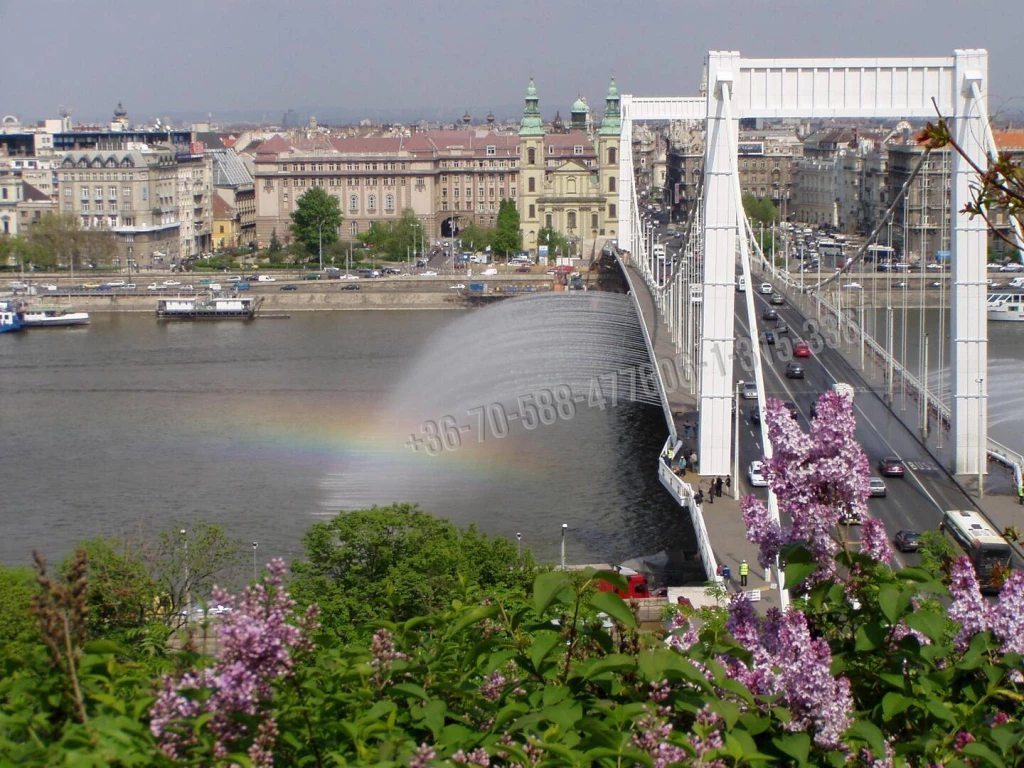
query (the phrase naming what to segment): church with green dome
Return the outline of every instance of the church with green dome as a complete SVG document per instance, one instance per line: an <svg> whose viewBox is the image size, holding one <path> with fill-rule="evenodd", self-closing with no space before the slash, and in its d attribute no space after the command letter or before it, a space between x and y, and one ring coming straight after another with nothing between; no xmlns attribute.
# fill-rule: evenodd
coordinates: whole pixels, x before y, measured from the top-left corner
<svg viewBox="0 0 1024 768"><path fill-rule="evenodd" d="M600 126L595 132L587 102L581 96L572 105L568 130L546 129L540 117L538 88L532 78L527 87L524 110L519 132L519 175L517 205L519 211L523 246L536 254L538 233L550 227L563 235L577 255L589 251L590 243L596 239L617 237L619 196L619 141L621 130L620 96L613 77L607 92L604 116Z"/></svg>

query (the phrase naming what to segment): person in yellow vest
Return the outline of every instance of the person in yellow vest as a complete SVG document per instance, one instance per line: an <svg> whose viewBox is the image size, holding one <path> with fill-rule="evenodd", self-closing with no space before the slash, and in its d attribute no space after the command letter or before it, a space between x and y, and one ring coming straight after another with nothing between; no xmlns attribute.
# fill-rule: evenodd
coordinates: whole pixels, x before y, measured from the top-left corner
<svg viewBox="0 0 1024 768"><path fill-rule="evenodd" d="M747 561L743 560L740 565L739 571L740 577L740 583L743 587L747 586L747 582L749 571L749 567Z"/></svg>

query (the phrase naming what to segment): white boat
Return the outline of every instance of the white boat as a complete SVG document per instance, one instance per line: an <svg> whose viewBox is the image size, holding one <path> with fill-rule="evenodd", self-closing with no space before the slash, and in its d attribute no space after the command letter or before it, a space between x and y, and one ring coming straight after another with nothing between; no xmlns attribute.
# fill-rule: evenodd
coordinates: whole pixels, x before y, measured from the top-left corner
<svg viewBox="0 0 1024 768"><path fill-rule="evenodd" d="M989 321L1024 321L1024 294L993 294L988 296L987 303L987 317Z"/></svg>
<svg viewBox="0 0 1024 768"><path fill-rule="evenodd" d="M57 327L83 325L90 323L90 315L86 312L74 312L70 308L42 306L38 307L24 307L23 323L25 328L48 327Z"/></svg>
<svg viewBox="0 0 1024 768"><path fill-rule="evenodd" d="M209 320L229 319L248 320L253 318L262 300L261 298L232 296L216 296L211 294L207 296L183 296L159 299L156 312L158 319Z"/></svg>

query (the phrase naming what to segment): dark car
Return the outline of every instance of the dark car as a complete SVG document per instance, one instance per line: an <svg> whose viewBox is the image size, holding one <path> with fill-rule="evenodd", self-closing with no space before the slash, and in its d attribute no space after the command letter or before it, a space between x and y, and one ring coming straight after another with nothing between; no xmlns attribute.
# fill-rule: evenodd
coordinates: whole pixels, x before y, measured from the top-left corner
<svg viewBox="0 0 1024 768"><path fill-rule="evenodd" d="M778 313L774 309L768 308L763 311L762 318L765 321L774 321L779 319Z"/></svg>
<svg viewBox="0 0 1024 768"><path fill-rule="evenodd" d="M749 408L749 419L752 424L760 424L761 419L760 416L760 412L757 406Z"/></svg>
<svg viewBox="0 0 1024 768"><path fill-rule="evenodd" d="M770 300L770 304L774 306L781 306L785 303L782 295L777 293L773 293Z"/></svg>
<svg viewBox="0 0 1024 768"><path fill-rule="evenodd" d="M360 290L360 285L355 283L348 283L342 286L341 290L348 291L356 291Z"/></svg>
<svg viewBox="0 0 1024 768"><path fill-rule="evenodd" d="M292 284L286 284L279 287L279 291L295 291L298 289L296 285Z"/></svg>
<svg viewBox="0 0 1024 768"><path fill-rule="evenodd" d="M519 273L530 273L531 271L531 267L525 265L518 267L516 271Z"/></svg>
<svg viewBox="0 0 1024 768"><path fill-rule="evenodd" d="M914 530L899 530L895 536L894 541L896 548L901 552L916 552L921 548L922 542L920 533Z"/></svg>
<svg viewBox="0 0 1024 768"><path fill-rule="evenodd" d="M774 328L776 334L788 334L789 328L787 324L784 321L780 320L776 323L775 330Z"/></svg>
<svg viewBox="0 0 1024 768"><path fill-rule="evenodd" d="M803 366L795 362L790 362L786 368L786 377L792 379L800 378L801 379L805 378Z"/></svg>
<svg viewBox="0 0 1024 768"><path fill-rule="evenodd" d="M768 345L773 345L776 343L776 339L775 334L771 331L766 331L764 334L764 343Z"/></svg>
<svg viewBox="0 0 1024 768"><path fill-rule="evenodd" d="M884 476L889 477L903 477L905 473L905 468L902 460L894 456L890 456L881 459L878 463L879 472Z"/></svg>
<svg viewBox="0 0 1024 768"><path fill-rule="evenodd" d="M786 401L782 404L787 408L791 417L795 419L797 418L799 413L797 405L791 401Z"/></svg>

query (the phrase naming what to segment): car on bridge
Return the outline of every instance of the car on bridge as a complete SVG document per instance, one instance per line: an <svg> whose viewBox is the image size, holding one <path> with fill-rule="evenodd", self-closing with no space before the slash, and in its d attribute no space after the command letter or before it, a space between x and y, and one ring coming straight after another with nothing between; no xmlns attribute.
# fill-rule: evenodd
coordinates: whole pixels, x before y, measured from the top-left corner
<svg viewBox="0 0 1024 768"><path fill-rule="evenodd" d="M879 478L871 477L869 480L869 493L870 497L886 497L887 491L884 481Z"/></svg>
<svg viewBox="0 0 1024 768"><path fill-rule="evenodd" d="M776 339L775 334L771 331L766 331L763 336L764 343L768 345L773 345L776 343Z"/></svg>
<svg viewBox="0 0 1024 768"><path fill-rule="evenodd" d="M774 330L776 334L788 334L789 330L789 326L781 319L776 323Z"/></svg>
<svg viewBox="0 0 1024 768"><path fill-rule="evenodd" d="M894 539L895 546L899 552L916 552L922 547L922 536L917 530L904 529L897 532Z"/></svg>
<svg viewBox="0 0 1024 768"><path fill-rule="evenodd" d="M741 395L743 399L751 400L752 399L757 399L757 387L756 382L751 381L749 382L742 382L741 387Z"/></svg>
<svg viewBox="0 0 1024 768"><path fill-rule="evenodd" d="M764 310L762 316L762 320L767 321L777 321L779 317L778 313L773 308L768 308Z"/></svg>
<svg viewBox="0 0 1024 768"><path fill-rule="evenodd" d="M805 379L805 374L804 369L801 364L794 362L787 363L785 374L788 379Z"/></svg>
<svg viewBox="0 0 1024 768"><path fill-rule="evenodd" d="M766 282L761 284L759 288L759 292L764 295L773 295L773 286L769 283Z"/></svg>
<svg viewBox="0 0 1024 768"><path fill-rule="evenodd" d="M795 357L811 357L811 353L810 346L806 342L800 341L795 344L793 352Z"/></svg>
<svg viewBox="0 0 1024 768"><path fill-rule="evenodd" d="M770 300L770 304L773 306L781 306L785 303L784 299L782 295L773 293Z"/></svg>
<svg viewBox="0 0 1024 768"><path fill-rule="evenodd" d="M878 465L879 472L886 477L904 477L905 471L905 466L900 458L893 456L888 456L879 460Z"/></svg>
<svg viewBox="0 0 1024 768"><path fill-rule="evenodd" d="M749 464L747 476L749 484L754 487L764 487L768 486L768 482L763 473L763 465L761 461L754 461Z"/></svg>

